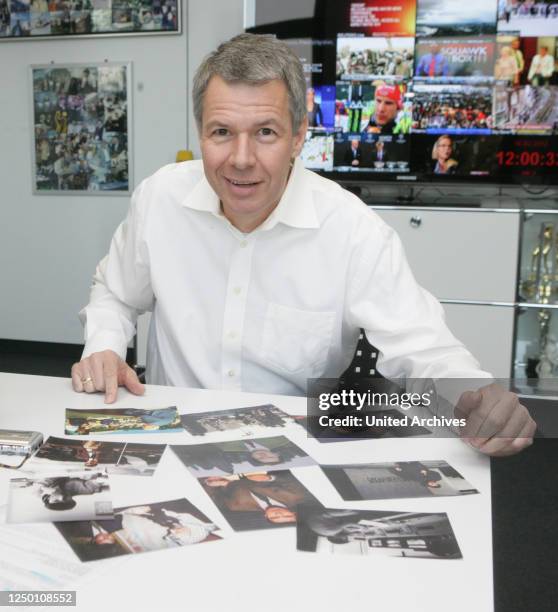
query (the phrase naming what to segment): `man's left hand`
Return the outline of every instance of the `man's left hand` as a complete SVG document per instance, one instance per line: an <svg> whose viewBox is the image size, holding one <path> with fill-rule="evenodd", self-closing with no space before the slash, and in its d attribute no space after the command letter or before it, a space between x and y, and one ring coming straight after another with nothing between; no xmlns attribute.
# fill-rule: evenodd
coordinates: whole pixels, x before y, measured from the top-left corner
<svg viewBox="0 0 558 612"><path fill-rule="evenodd" d="M531 445L537 426L525 407L521 405L516 394L506 391L497 384L492 384L475 391L470 391L463 393L458 402L456 409L456 416L466 418L468 424L461 429L461 436L479 451L491 456L506 456L515 454Z"/></svg>

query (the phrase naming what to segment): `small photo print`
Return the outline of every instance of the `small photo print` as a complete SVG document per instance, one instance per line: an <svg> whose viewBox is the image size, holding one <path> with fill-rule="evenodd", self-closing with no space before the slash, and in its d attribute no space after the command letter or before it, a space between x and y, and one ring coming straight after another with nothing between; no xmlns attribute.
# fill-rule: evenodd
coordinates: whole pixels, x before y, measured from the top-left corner
<svg viewBox="0 0 558 612"><path fill-rule="evenodd" d="M42 472L46 471L55 472L93 470L105 469L109 474L152 476L166 447L164 444L140 444L132 443L66 439L50 436L36 453L25 463L24 472Z"/></svg>
<svg viewBox="0 0 558 612"><path fill-rule="evenodd" d="M206 436L221 439L223 433L232 432L241 437L251 437L270 428L281 429L296 424L295 419L272 404L242 408L180 415L184 429L194 436Z"/></svg>
<svg viewBox="0 0 558 612"><path fill-rule="evenodd" d="M325 465L320 467L344 500L351 501L406 498L454 496L474 494L479 492L456 470L442 459L434 461L415 461L348 465Z"/></svg>
<svg viewBox="0 0 558 612"><path fill-rule="evenodd" d="M232 475L223 477L215 476L198 479L201 485L235 531L249 531L294 526L297 520L296 506L303 503L319 503L316 499L289 470Z"/></svg>
<svg viewBox="0 0 558 612"><path fill-rule="evenodd" d="M446 513L419 513L392 511L378 511L334 509L305 505L298 508L297 536L297 549L306 552L326 552L336 554L365 555L381 555L389 557L403 557L437 559L460 559L462 555Z"/></svg>
<svg viewBox="0 0 558 612"><path fill-rule="evenodd" d="M190 502L184 498L162 502L117 508L113 520L85 521L54 524L82 562L86 562L131 554L135 554L185 546L223 539L218 526L212 522Z"/></svg>
<svg viewBox="0 0 558 612"><path fill-rule="evenodd" d="M72 435L106 434L165 433L183 432L179 416L176 407L165 408L146 410L147 409L124 408L88 410L66 409L65 434Z"/></svg>
<svg viewBox="0 0 558 612"><path fill-rule="evenodd" d="M76 472L69 475L40 475L11 479L9 486L9 498L7 522L16 523L93 520L111 518L113 514L112 500L107 472L92 472Z"/></svg>
<svg viewBox="0 0 558 612"><path fill-rule="evenodd" d="M304 451L283 435L273 437L249 439L195 445L171 445L172 449L188 469L198 478L212 476L220 476L265 470L270 471L315 465L315 461Z"/></svg>

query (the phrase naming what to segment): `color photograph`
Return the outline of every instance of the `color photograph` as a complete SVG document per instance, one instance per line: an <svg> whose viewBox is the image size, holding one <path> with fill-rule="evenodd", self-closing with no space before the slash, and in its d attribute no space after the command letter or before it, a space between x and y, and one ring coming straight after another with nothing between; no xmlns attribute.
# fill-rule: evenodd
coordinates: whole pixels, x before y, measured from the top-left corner
<svg viewBox="0 0 558 612"><path fill-rule="evenodd" d="M297 505L303 503L319 503L316 499L289 470L268 473L264 472L218 477L199 478L200 484L221 512L232 528L236 531L258 530L292 526L296 524L297 517L296 510Z"/></svg>
<svg viewBox="0 0 558 612"><path fill-rule="evenodd" d="M296 424L295 419L275 406L270 404L226 410L198 413L183 414L180 418L184 429L193 436L205 436L209 439L222 439L224 434L233 433L238 436L245 437L252 437L270 428L275 429L282 429Z"/></svg>
<svg viewBox="0 0 558 612"><path fill-rule="evenodd" d="M103 408L95 410L66 409L65 434L70 435L78 435L126 433L177 433L183 431L176 407L166 407L168 408L152 409L119 408L115 409Z"/></svg>
<svg viewBox="0 0 558 612"><path fill-rule="evenodd" d="M186 499L178 499L163 502L116 508L113 520L80 521L69 523L54 523L58 530L82 562L92 561L125 555L162 550L218 540L222 539L218 526L211 522L208 518Z"/></svg>
<svg viewBox="0 0 558 612"><path fill-rule="evenodd" d="M152 476L166 447L164 444L143 444L87 440L85 441L52 437L51 435L36 453L26 461L24 471L34 472L55 471L77 471L93 469L104 469L110 474Z"/></svg>
<svg viewBox="0 0 558 612"><path fill-rule="evenodd" d="M264 470L271 471L310 466L317 464L308 454L284 436L249 439L198 445L171 445L171 449L191 472L196 478L246 473Z"/></svg>

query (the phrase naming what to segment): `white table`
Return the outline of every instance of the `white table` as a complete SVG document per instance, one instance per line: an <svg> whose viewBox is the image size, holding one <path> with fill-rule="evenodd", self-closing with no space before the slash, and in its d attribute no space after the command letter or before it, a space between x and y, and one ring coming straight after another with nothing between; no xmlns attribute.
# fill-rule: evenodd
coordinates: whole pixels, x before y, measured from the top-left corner
<svg viewBox="0 0 558 612"><path fill-rule="evenodd" d="M381 553L357 556L304 553L295 550L295 528L243 533L234 533L195 480L167 448L154 478L111 477L115 507L185 497L224 529L223 541L127 557L122 560L94 562L93 578L78 588L78 610L189 610L193 612L261 610L266 612L317 610L323 612L367 610L428 612L493 611L490 472L488 459L465 446L460 440L394 439L321 444L301 431L290 437L320 463L445 459L476 487L481 494L460 497L344 502L317 466L295 470L295 474L325 506L402 511L447 512L464 558L456 560L389 557ZM74 394L69 379L0 374L0 427L39 430L45 435L63 436L64 408L92 408L104 405L100 395ZM293 415L306 412L306 401L302 398L149 386L144 397L135 397L121 389L116 407L150 408L176 405L181 413L272 403ZM142 435L141 442L189 443L188 434ZM0 505L6 502L8 478L15 476L12 470L0 470ZM138 436L121 436L119 440L139 442ZM62 539L52 526L53 543Z"/></svg>

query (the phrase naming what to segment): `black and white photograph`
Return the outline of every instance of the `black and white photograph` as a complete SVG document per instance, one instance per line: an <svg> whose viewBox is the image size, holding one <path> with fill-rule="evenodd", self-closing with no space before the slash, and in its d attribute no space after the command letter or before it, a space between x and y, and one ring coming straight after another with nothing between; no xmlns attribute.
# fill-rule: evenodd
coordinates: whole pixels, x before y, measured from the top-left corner
<svg viewBox="0 0 558 612"><path fill-rule="evenodd" d="M110 474L152 476L155 472L166 446L165 444L144 444L87 440L86 441L54 437L50 436L44 443L38 451L26 461L24 469L27 472L101 470L105 470Z"/></svg>
<svg viewBox="0 0 558 612"><path fill-rule="evenodd" d="M93 195L108 194L129 194L131 184L130 136L131 116L131 99L130 92L131 64L113 63L100 64L78 64L38 66L32 66L34 140L33 145L34 164L33 169L33 189L36 194L68 194L74 192Z"/></svg>
<svg viewBox="0 0 558 612"><path fill-rule="evenodd" d="M109 518L113 516L112 498L107 472L91 471L89 472L77 472L64 475L59 472L11 479L9 485L9 496L7 522L18 523L93 520Z"/></svg>
<svg viewBox="0 0 558 612"><path fill-rule="evenodd" d="M235 531L249 531L294 526L297 519L296 507L303 503L319 503L303 484L288 470L240 474L220 477L216 476L199 479L200 484Z"/></svg>
<svg viewBox="0 0 558 612"><path fill-rule="evenodd" d="M460 496L480 493L462 475L444 460L434 461L409 461L344 465L321 465L322 470L344 500L350 501L426 497Z"/></svg>
<svg viewBox="0 0 558 612"><path fill-rule="evenodd" d="M77 521L70 523L55 523L56 527L80 559L85 562L132 554L162 550L221 540L220 528L185 498L161 502L116 508L112 520Z"/></svg>
<svg viewBox="0 0 558 612"><path fill-rule="evenodd" d="M447 515L443 513L437 513L335 509L306 505L298 507L297 538L297 547L299 551L324 553L358 555L382 555L386 557L401 557L432 559L460 559L462 555Z"/></svg>
<svg viewBox="0 0 558 612"><path fill-rule="evenodd" d="M284 436L248 439L197 445L171 445L171 449L191 472L196 478L254 472L258 472L264 469L268 471L281 470L314 465L317 463L308 454Z"/></svg>
<svg viewBox="0 0 558 612"><path fill-rule="evenodd" d="M295 419L272 404L217 411L185 414L181 415L182 426L190 435L207 437L208 441L212 439L219 440L223 439L223 434L232 433L238 437L252 437L269 429L283 429L297 424Z"/></svg>

